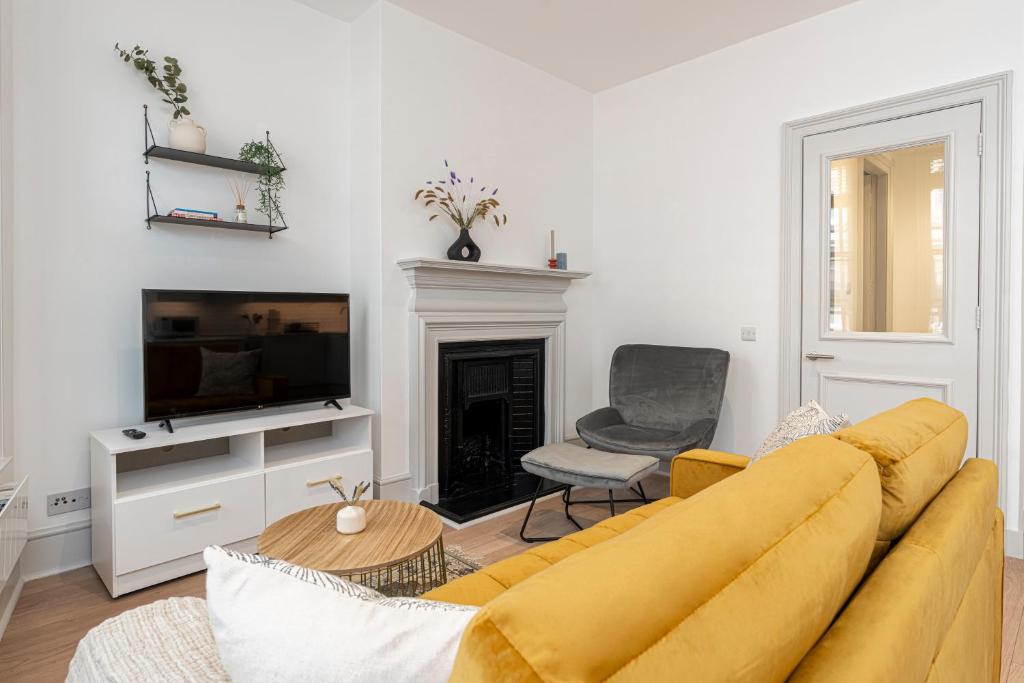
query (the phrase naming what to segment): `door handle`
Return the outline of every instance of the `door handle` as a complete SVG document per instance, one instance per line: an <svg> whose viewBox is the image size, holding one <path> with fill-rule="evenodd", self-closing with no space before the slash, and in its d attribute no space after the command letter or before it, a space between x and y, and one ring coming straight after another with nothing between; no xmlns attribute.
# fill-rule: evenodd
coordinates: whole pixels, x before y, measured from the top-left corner
<svg viewBox="0 0 1024 683"><path fill-rule="evenodd" d="M829 353L809 352L805 354L805 358L809 360L832 360L836 358L835 354Z"/></svg>

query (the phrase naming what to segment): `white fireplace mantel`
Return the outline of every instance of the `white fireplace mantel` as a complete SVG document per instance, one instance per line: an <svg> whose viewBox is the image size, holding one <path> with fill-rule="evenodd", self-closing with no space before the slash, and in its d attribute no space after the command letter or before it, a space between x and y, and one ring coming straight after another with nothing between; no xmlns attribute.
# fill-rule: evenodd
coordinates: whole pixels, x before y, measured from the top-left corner
<svg viewBox="0 0 1024 683"><path fill-rule="evenodd" d="M440 343L521 339L543 339L545 343L545 442L560 441L564 436L566 304L563 295L573 280L587 278L589 272L484 263L463 262L421 257L398 260L397 264L404 272L411 289L409 308L409 432L410 466L414 496L436 503L438 492L437 450L438 446L438 370Z"/></svg>
<svg viewBox="0 0 1024 683"><path fill-rule="evenodd" d="M547 268L458 261L432 258L419 257L399 260L397 264L404 272L411 287L418 289L463 289L483 291L562 293L567 289L571 281L588 277L590 272L551 269Z"/></svg>

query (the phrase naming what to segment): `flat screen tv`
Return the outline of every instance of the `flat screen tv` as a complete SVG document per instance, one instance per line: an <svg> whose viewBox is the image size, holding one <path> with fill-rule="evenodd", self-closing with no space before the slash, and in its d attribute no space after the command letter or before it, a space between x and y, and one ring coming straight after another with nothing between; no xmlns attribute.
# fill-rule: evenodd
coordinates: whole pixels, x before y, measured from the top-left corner
<svg viewBox="0 0 1024 683"><path fill-rule="evenodd" d="M142 290L144 377L144 414L147 421L344 398L350 397L349 295L336 293L285 293L172 290Z"/></svg>

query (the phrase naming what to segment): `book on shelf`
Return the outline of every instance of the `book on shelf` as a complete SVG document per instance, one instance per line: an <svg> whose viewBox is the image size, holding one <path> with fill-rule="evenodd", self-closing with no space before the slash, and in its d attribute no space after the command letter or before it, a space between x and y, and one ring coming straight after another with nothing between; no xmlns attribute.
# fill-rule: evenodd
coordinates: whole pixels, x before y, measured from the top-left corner
<svg viewBox="0 0 1024 683"><path fill-rule="evenodd" d="M171 217L183 218L199 220L206 220L215 221L220 220L218 214L215 212L204 211L188 209L173 209L168 215Z"/></svg>
<svg viewBox="0 0 1024 683"><path fill-rule="evenodd" d="M193 214L204 215L213 217L217 217L218 213L214 211L202 210L180 207L176 207L171 213L181 212L179 213Z"/></svg>

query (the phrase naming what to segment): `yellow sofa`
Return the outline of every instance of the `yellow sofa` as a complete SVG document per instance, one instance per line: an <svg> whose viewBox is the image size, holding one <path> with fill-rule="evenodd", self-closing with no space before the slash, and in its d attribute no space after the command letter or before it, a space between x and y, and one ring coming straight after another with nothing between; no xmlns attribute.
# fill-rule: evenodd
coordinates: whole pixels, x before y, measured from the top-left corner
<svg viewBox="0 0 1024 683"><path fill-rule="evenodd" d="M803 438L748 467L744 457L702 450L681 454L672 462L670 496L554 542L533 548L429 592L427 598L482 606L462 638L451 681L543 681L825 681L832 682L997 681L999 677L1003 554L1002 515L996 506L997 474L991 461L971 458L961 467L967 431L965 417L949 407L923 398L883 413L834 435Z"/></svg>

